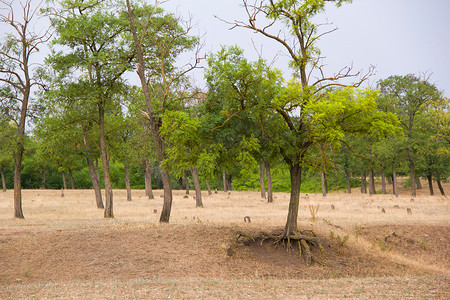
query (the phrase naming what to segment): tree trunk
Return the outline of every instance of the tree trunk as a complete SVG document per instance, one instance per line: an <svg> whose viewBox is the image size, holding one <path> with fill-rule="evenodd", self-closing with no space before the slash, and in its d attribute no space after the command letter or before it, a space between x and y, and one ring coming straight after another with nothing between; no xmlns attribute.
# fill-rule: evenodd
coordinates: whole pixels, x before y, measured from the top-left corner
<svg viewBox="0 0 450 300"><path fill-rule="evenodd" d="M164 200L163 207L160 218L160 222L169 222L172 203L172 189L170 185L170 178L169 173L162 168L161 165L165 158L164 142L159 133L160 123L160 119L156 119L154 115L152 100L146 79L144 55L142 49L142 45L138 36L134 21L133 11L129 0L126 0L128 14L130 22L130 27L136 49L136 54L138 61L138 66L137 71L145 97L150 124L157 155L157 157L160 167L163 182L164 192Z"/></svg>
<svg viewBox="0 0 450 300"><path fill-rule="evenodd" d="M350 175L347 169L344 170L346 179L347 191L348 194L351 194L351 190Z"/></svg>
<svg viewBox="0 0 450 300"><path fill-rule="evenodd" d="M74 183L72 170L69 168L69 174L68 172L69 177L69 181L71 186L71 189L74 190L75 188Z"/></svg>
<svg viewBox="0 0 450 300"><path fill-rule="evenodd" d="M227 179L227 187L228 191L232 191L232 177L230 174Z"/></svg>
<svg viewBox="0 0 450 300"><path fill-rule="evenodd" d="M102 196L99 179L98 180L96 169L93 161L88 157L86 158L89 171L95 194L97 208L101 209L105 209L102 201Z"/></svg>
<svg viewBox="0 0 450 300"><path fill-rule="evenodd" d="M361 175L361 193L363 193L363 194L367 193L366 175L366 174L365 170Z"/></svg>
<svg viewBox="0 0 450 300"><path fill-rule="evenodd" d="M125 179L127 194L127 201L132 201L131 188L129 172L129 167L126 163L124 166Z"/></svg>
<svg viewBox="0 0 450 300"><path fill-rule="evenodd" d="M228 188L227 190L227 184L226 173L224 169L222 176L223 182L224 192L227 192Z"/></svg>
<svg viewBox="0 0 450 300"><path fill-rule="evenodd" d="M99 166L98 159L95 160L95 164L96 172L97 180L100 184L100 171Z"/></svg>
<svg viewBox="0 0 450 300"><path fill-rule="evenodd" d="M42 173L42 178L41 187L45 189L46 187L47 171L44 167Z"/></svg>
<svg viewBox="0 0 450 300"><path fill-rule="evenodd" d="M0 167L0 170L2 182L3 192L6 192L7 191L6 186L6 182L4 172L4 166L3 163Z"/></svg>
<svg viewBox="0 0 450 300"><path fill-rule="evenodd" d="M22 208L21 186L21 164L23 152L23 146L19 141L19 148L16 153L15 156L14 182L14 217L17 218L24 218Z"/></svg>
<svg viewBox="0 0 450 300"><path fill-rule="evenodd" d="M187 175L187 173L188 172L184 171L184 178L186 189L186 194L188 195L190 191L189 179Z"/></svg>
<svg viewBox="0 0 450 300"><path fill-rule="evenodd" d="M267 181L268 195L268 201L269 203L273 202L273 196L272 185L271 178L270 165L267 161L265 164L266 172Z"/></svg>
<svg viewBox="0 0 450 300"><path fill-rule="evenodd" d="M432 179L432 175L430 174L428 174L427 177L429 187L430 195L434 196L432 195L434 195L433 184Z"/></svg>
<svg viewBox="0 0 450 300"><path fill-rule="evenodd" d="M207 188L208 194L208 195L212 195L212 193L210 185L207 179L205 182Z"/></svg>
<svg viewBox="0 0 450 300"><path fill-rule="evenodd" d="M291 189L289 207L287 220L285 228L287 235L291 234L298 229L297 224L300 194L301 182L301 176L302 168L298 165L290 165L290 169Z"/></svg>
<svg viewBox="0 0 450 300"><path fill-rule="evenodd" d="M91 158L91 153L90 146L88 142L89 138L89 133L92 127L92 123L82 125L83 137L84 146L87 151L86 159L89 171L95 194L97 208L104 209L104 206L102 201L102 197L99 177L98 164L98 160L96 160L97 168L94 166L94 162Z"/></svg>
<svg viewBox="0 0 450 300"><path fill-rule="evenodd" d="M386 194L386 179L384 166L381 170L381 176L382 190L382 194Z"/></svg>
<svg viewBox="0 0 450 300"><path fill-rule="evenodd" d="M321 173L321 177L322 193L322 194L324 198L327 194L327 181L326 174L323 170Z"/></svg>
<svg viewBox="0 0 450 300"><path fill-rule="evenodd" d="M417 177L416 180L416 184L417 190L423 189L422 188L421 182L419 177Z"/></svg>
<svg viewBox="0 0 450 300"><path fill-rule="evenodd" d="M179 190L183 190L183 179L184 178L180 177L179 176L178 181Z"/></svg>
<svg viewBox="0 0 450 300"><path fill-rule="evenodd" d="M411 185L411 196L414 197L416 196L416 186L415 181L416 183L415 173L415 169L414 171L415 165L412 156L411 151L409 147L407 147L407 152L408 156L410 173Z"/></svg>
<svg viewBox="0 0 450 300"><path fill-rule="evenodd" d="M393 193L397 198L398 196L398 185L396 173L396 169L395 160L392 165L392 170L393 174L392 177Z"/></svg>
<svg viewBox="0 0 450 300"><path fill-rule="evenodd" d="M346 179L347 191L348 194L351 194L350 173L349 175L348 166L348 160L347 151L348 150L344 149L344 156L345 160L344 167L344 171Z"/></svg>
<svg viewBox="0 0 450 300"><path fill-rule="evenodd" d="M200 183L199 179L198 170L196 167L191 167L188 169L190 169L193 179L195 191L196 193L196 207L203 207L202 201L202 197Z"/></svg>
<svg viewBox="0 0 450 300"><path fill-rule="evenodd" d="M442 196L445 196L445 193L441 183L440 177L438 174L436 181L439 189Z"/></svg>
<svg viewBox="0 0 450 300"><path fill-rule="evenodd" d="M67 190L67 186L66 182L65 173L64 171L61 171L62 175L63 187L64 190Z"/></svg>
<svg viewBox="0 0 450 300"><path fill-rule="evenodd" d="M375 182L373 169L374 168L370 167L369 172L369 194L372 195L376 194L375 186Z"/></svg>
<svg viewBox="0 0 450 300"><path fill-rule="evenodd" d="M149 199L154 199L154 196L152 191L152 187L151 168L151 164L149 159L147 157L144 161L144 170L145 188L146 194Z"/></svg>
<svg viewBox="0 0 450 300"><path fill-rule="evenodd" d="M100 103L98 107L99 109L99 116L98 123L100 135L100 150L102 161L104 178L105 196L106 196L104 216L106 218L114 218L113 209L112 189L111 185L109 163L109 159L108 150L106 142L104 111L103 103Z"/></svg>
<svg viewBox="0 0 450 300"><path fill-rule="evenodd" d="M260 165L260 186L261 198L266 198L265 189L265 177L264 179L265 173L264 175L265 168L265 164L263 161Z"/></svg>

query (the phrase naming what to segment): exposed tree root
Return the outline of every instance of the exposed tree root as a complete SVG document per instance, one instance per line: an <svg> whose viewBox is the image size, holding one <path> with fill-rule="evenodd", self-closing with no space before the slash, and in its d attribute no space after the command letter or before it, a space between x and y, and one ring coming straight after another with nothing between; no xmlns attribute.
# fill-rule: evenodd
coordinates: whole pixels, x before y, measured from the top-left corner
<svg viewBox="0 0 450 300"><path fill-rule="evenodd" d="M234 237L227 251L228 256L232 256L240 241L247 245L252 242L256 243L258 241L262 245L264 241L268 240L272 241L274 246L282 245L285 246L288 251L294 250L294 245L298 246L299 255L304 257L306 264L309 265L314 262L323 265L320 261L313 256L311 252L311 247L318 247L325 258L324 250L322 246L313 231L309 230L302 231L298 230L289 230L285 229L272 232L273 233L264 232L260 232L254 235L241 231L237 231L234 233Z"/></svg>

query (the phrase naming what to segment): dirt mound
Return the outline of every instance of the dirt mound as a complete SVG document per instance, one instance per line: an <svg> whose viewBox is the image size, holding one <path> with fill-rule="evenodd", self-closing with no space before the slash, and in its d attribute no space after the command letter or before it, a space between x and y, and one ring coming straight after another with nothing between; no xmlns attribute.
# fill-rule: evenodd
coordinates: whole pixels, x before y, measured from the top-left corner
<svg viewBox="0 0 450 300"><path fill-rule="evenodd" d="M235 228L219 226L193 225L125 225L106 228L99 228L76 230L6 230L0 233L0 285L19 283L46 282L66 282L80 280L86 281L103 279L114 280L148 279L163 278L180 279L184 278L197 279L220 278L224 279L249 278L296 279L308 278L371 277L415 274L422 275L428 273L405 264L396 262L366 251L337 243L335 238L328 236L319 236L326 255L322 260L324 266L317 265L307 266L296 251L287 252L284 247L274 247L269 241L238 246L232 258L227 256L226 250L232 239ZM438 230L429 230L430 241L429 246L438 247L444 252L442 259L447 259L448 241L442 241L443 234L448 234L448 227L443 227ZM370 228L364 228L364 234L376 236L381 232L387 231L375 226L373 233ZM395 232L412 232L419 227L395 228ZM434 247L420 255L432 255ZM438 232L442 234L436 239L433 234Z"/></svg>

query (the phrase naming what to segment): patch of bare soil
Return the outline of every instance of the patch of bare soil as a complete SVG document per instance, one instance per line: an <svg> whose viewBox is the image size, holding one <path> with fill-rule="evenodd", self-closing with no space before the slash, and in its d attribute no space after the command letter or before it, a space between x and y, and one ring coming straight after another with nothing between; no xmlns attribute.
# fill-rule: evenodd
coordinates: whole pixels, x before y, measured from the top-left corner
<svg viewBox="0 0 450 300"><path fill-rule="evenodd" d="M431 273L362 250L344 246L329 236L318 236L324 248L325 257L317 248L312 253L321 260L324 265L307 266L296 250L288 252L285 247L275 247L268 241L240 245L231 258L227 256L226 250L229 245L234 228L196 224L192 225L145 225L137 226L123 225L112 228L73 230L6 230L0 233L0 285L5 285L18 283L88 281L104 279L121 281L126 280L164 278L179 279L183 278L204 279L218 278L225 279L259 278L282 279L313 279L355 277L371 277L404 275L423 275ZM428 250L412 250L410 244L405 244L409 256L414 258L418 255L425 261L448 261L448 241L443 238L448 232L448 227L442 227L437 230L426 231L429 237ZM374 227L373 233L370 228L364 228L364 234L378 236L380 232L395 232L408 243L408 239L418 239L425 231L413 226L392 228ZM406 232L418 231L417 235L406 236ZM434 258L435 249L439 249L440 257ZM396 246L398 251L404 248Z"/></svg>

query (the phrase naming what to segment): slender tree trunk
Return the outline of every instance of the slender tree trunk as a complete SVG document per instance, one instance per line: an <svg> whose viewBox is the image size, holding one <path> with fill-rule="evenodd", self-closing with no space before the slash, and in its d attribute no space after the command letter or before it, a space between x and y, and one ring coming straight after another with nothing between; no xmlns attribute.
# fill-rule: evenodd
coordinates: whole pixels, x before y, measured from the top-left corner
<svg viewBox="0 0 450 300"><path fill-rule="evenodd" d="M348 194L351 194L351 190L350 175L348 169L348 162L347 151L348 150L344 149L344 156L345 160L344 167L344 171L346 179L347 191Z"/></svg>
<svg viewBox="0 0 450 300"><path fill-rule="evenodd" d="M432 174L428 174L427 177L429 187L430 195L434 196L432 195L434 195L433 185L432 178Z"/></svg>
<svg viewBox="0 0 450 300"><path fill-rule="evenodd" d="M73 175L72 171L69 167L69 174L68 172L69 177L69 181L71 186L72 191L73 190L75 189Z"/></svg>
<svg viewBox="0 0 450 300"><path fill-rule="evenodd" d="M381 176L382 190L382 194L386 194L386 179L384 166L381 170Z"/></svg>
<svg viewBox="0 0 450 300"><path fill-rule="evenodd" d="M97 208L104 209L100 184L98 166L98 162L96 159L97 166L97 170L91 157L91 152L89 142L89 133L92 127L91 123L82 125L83 136L83 140L85 148L87 152L86 159L89 171L95 194Z"/></svg>
<svg viewBox="0 0 450 300"><path fill-rule="evenodd" d="M301 176L302 168L298 165L290 165L290 169L291 189L289 207L287 221L285 226L285 230L287 235L291 234L298 229L297 223L298 217L299 202L300 196L301 180Z"/></svg>
<svg viewBox="0 0 450 300"><path fill-rule="evenodd" d="M224 169L222 176L223 182L224 192L227 192L228 191L227 184L226 173Z"/></svg>
<svg viewBox="0 0 450 300"><path fill-rule="evenodd" d="M190 169L193 179L195 191L196 193L196 207L203 207L202 201L202 197L200 183L198 172L198 169L195 167L191 167L188 169Z"/></svg>
<svg viewBox="0 0 450 300"><path fill-rule="evenodd" d="M346 179L347 191L348 194L351 194L351 190L350 175L348 171L349 170L344 170Z"/></svg>
<svg viewBox="0 0 450 300"><path fill-rule="evenodd" d="M207 179L205 182L207 188L208 194L208 195L212 195L212 193L210 185Z"/></svg>
<svg viewBox="0 0 450 300"><path fill-rule="evenodd" d="M416 183L415 173L415 169L414 171L415 165L412 156L411 151L409 147L407 147L407 152L408 156L410 173L411 185L411 196L414 197L416 196L416 186L415 181Z"/></svg>
<svg viewBox="0 0 450 300"><path fill-rule="evenodd" d="M398 185L396 173L396 169L395 160L392 165L392 173L393 171L392 177L393 193L397 198L398 196Z"/></svg>
<svg viewBox="0 0 450 300"><path fill-rule="evenodd" d="M66 190L67 190L67 186L66 182L65 173L64 171L61 171L63 184L63 189Z"/></svg>
<svg viewBox="0 0 450 300"><path fill-rule="evenodd" d="M41 186L44 190L46 187L47 171L45 168L44 168L43 167L42 178Z"/></svg>
<svg viewBox="0 0 450 300"><path fill-rule="evenodd" d="M129 172L129 166L126 164L124 164L125 181L126 185L127 195L127 201L132 201L131 188Z"/></svg>
<svg viewBox="0 0 450 300"><path fill-rule="evenodd" d="M104 209L103 201L102 200L102 196L99 179L98 180L97 174L94 163L89 157L86 157L89 172L95 193L96 201L97 208L102 209Z"/></svg>
<svg viewBox="0 0 450 300"><path fill-rule="evenodd" d="M265 163L263 162L261 162L260 167L260 184L261 198L266 198L265 189L265 173L264 175L265 167Z"/></svg>
<svg viewBox="0 0 450 300"><path fill-rule="evenodd" d="M105 125L104 114L105 116L104 110L103 103L100 103L98 107L99 109L99 123L98 123L100 135L100 149L102 161L104 178L105 194L106 198L105 205L104 218L114 218L113 209L113 203L112 194L113 194L111 185L109 163L109 158L107 146L106 142Z"/></svg>
<svg viewBox="0 0 450 300"><path fill-rule="evenodd" d="M16 153L15 156L14 182L14 217L17 218L24 218L22 209L21 180L21 164L23 152L23 144L22 146L20 142L19 144L19 148Z"/></svg>
<svg viewBox="0 0 450 300"><path fill-rule="evenodd" d="M100 184L101 181L100 180L100 171L98 159L95 160L95 164L96 172L97 180Z"/></svg>
<svg viewBox="0 0 450 300"><path fill-rule="evenodd" d="M172 203L172 189L170 185L170 178L169 173L162 168L161 165L165 158L164 142L159 133L160 123L160 119L156 119L154 115L153 106L151 97L145 75L145 63L142 49L142 45L138 36L134 21L134 15L129 0L126 0L128 14L130 22L130 27L136 49L136 53L138 61L138 66L137 71L143 90L146 102L148 114L152 132L158 160L160 166L164 190L164 200L163 207L160 218L160 222L169 223Z"/></svg>
<svg viewBox="0 0 450 300"><path fill-rule="evenodd" d="M272 187L271 176L270 165L267 161L265 164L266 172L267 182L268 194L268 198L267 198L269 203L273 202L273 196Z"/></svg>
<svg viewBox="0 0 450 300"><path fill-rule="evenodd" d="M376 194L375 185L375 181L373 169L374 168L370 167L369 172L369 194L372 195Z"/></svg>
<svg viewBox="0 0 450 300"><path fill-rule="evenodd" d="M2 182L3 192L6 192L7 191L6 186L6 182L4 172L4 165L2 165L4 164L0 165L0 170Z"/></svg>
<svg viewBox="0 0 450 300"><path fill-rule="evenodd" d="M184 178L186 189L186 194L188 195L190 191L189 179L186 171L184 171Z"/></svg>
<svg viewBox="0 0 450 300"><path fill-rule="evenodd" d="M321 177L322 193L322 194L324 198L327 194L327 181L326 174L323 170L321 173Z"/></svg>
<svg viewBox="0 0 450 300"><path fill-rule="evenodd" d="M183 190L183 179L184 178L180 177L179 176L178 181L179 190Z"/></svg>
<svg viewBox="0 0 450 300"><path fill-rule="evenodd" d="M366 172L364 171L361 175L361 193L363 193L363 194L367 193L367 185L366 176Z"/></svg>
<svg viewBox="0 0 450 300"><path fill-rule="evenodd" d="M416 177L416 184L417 190L423 189L422 188L421 182L419 177Z"/></svg>
<svg viewBox="0 0 450 300"><path fill-rule="evenodd" d="M154 197L152 189L151 167L151 164L149 159L147 157L144 161L144 170L145 188L146 194L149 199L154 199Z"/></svg>
<svg viewBox="0 0 450 300"><path fill-rule="evenodd" d="M232 191L232 177L230 174L227 179L227 187L228 191Z"/></svg>
<svg viewBox="0 0 450 300"><path fill-rule="evenodd" d="M438 175L436 179L437 184L440 192L442 196L445 196L445 193L441 183L440 176Z"/></svg>

